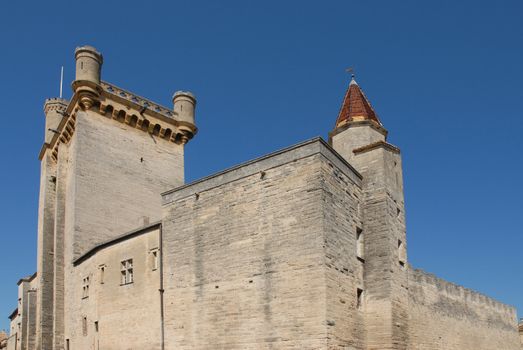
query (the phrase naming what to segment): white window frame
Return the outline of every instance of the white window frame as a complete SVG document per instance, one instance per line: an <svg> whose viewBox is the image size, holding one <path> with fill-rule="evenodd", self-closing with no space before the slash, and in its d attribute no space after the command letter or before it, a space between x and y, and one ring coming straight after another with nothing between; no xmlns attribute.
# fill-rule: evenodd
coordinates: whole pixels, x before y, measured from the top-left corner
<svg viewBox="0 0 523 350"><path fill-rule="evenodd" d="M134 259L130 258L128 259L122 260L120 265L121 269L121 285L133 284L134 280L133 260Z"/></svg>

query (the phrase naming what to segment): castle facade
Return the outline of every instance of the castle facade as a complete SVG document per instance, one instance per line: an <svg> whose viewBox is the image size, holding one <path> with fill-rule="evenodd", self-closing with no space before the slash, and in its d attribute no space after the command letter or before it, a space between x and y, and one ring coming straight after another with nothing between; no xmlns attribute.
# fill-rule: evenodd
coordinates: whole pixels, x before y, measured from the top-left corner
<svg viewBox="0 0 523 350"><path fill-rule="evenodd" d="M189 184L184 183L184 148L197 132L195 121L196 98L189 92L176 92L171 110L100 79L103 56L91 46L76 48L76 76L70 101L55 98L45 101L45 140L40 153L41 171L38 223L37 273L19 281L19 303L13 314L8 350L135 349L226 349L479 350L521 350L515 309L487 297L413 268L408 262L401 155L399 148L387 142L387 131L354 78L350 83L328 142L315 138L209 176Z"/></svg>

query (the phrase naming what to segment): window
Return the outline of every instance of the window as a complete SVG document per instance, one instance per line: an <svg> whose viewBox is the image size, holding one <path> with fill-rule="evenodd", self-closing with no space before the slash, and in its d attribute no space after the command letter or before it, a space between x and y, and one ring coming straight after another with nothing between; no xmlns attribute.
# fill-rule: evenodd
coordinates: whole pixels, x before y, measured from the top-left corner
<svg viewBox="0 0 523 350"><path fill-rule="evenodd" d="M403 242L400 240L398 240L398 256L399 264L403 267L405 266L406 258L406 253Z"/></svg>
<svg viewBox="0 0 523 350"><path fill-rule="evenodd" d="M104 284L105 274L105 270L106 266L104 265L100 265L99 268L99 276L100 284Z"/></svg>
<svg viewBox="0 0 523 350"><path fill-rule="evenodd" d="M364 294L363 289L357 288L357 301L356 305L358 310L361 310L363 305L363 298Z"/></svg>
<svg viewBox="0 0 523 350"><path fill-rule="evenodd" d="M362 229L361 228L357 228L356 231L356 254L358 259L363 260L364 258L364 234Z"/></svg>
<svg viewBox="0 0 523 350"><path fill-rule="evenodd" d="M94 322L95 332L98 332L99 330L99 325L98 321L96 321Z"/></svg>
<svg viewBox="0 0 523 350"><path fill-rule="evenodd" d="M357 297L356 306L358 310L361 310L363 305L363 295L364 297L363 289L357 288Z"/></svg>
<svg viewBox="0 0 523 350"><path fill-rule="evenodd" d="M70 350L70 339L66 339L66 350Z"/></svg>
<svg viewBox="0 0 523 350"><path fill-rule="evenodd" d="M151 266L152 270L154 270L158 269L159 263L159 257L158 252L159 252L157 248L152 250L151 251Z"/></svg>
<svg viewBox="0 0 523 350"><path fill-rule="evenodd" d="M83 277L82 290L82 298L88 298L89 296L89 276L88 276L84 278Z"/></svg>
<svg viewBox="0 0 523 350"><path fill-rule="evenodd" d="M87 336L87 318L85 315L82 320L82 328L83 336Z"/></svg>
<svg viewBox="0 0 523 350"><path fill-rule="evenodd" d="M133 283L134 279L133 278L133 261L132 259L128 259L121 262L121 285L123 285Z"/></svg>

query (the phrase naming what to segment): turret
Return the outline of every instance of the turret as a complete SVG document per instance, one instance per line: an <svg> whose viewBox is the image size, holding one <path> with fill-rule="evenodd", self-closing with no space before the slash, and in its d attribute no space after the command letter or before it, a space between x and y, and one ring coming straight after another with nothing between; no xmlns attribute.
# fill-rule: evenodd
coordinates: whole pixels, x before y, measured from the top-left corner
<svg viewBox="0 0 523 350"><path fill-rule="evenodd" d="M361 235L364 235L363 242L364 261L362 261L364 274L364 285L361 293L364 297L367 334L379 334L379 337L372 337L367 344L367 349L387 349L398 350L407 348L407 309L408 305L406 240L403 187L400 149L386 142L387 132L367 98L353 78L349 85L333 131L329 135L331 145L342 156L362 175L362 188L364 195L361 199L360 207L362 212L363 224Z"/></svg>
<svg viewBox="0 0 523 350"><path fill-rule="evenodd" d="M72 85L74 92L78 94L81 107L87 110L93 105L95 100L100 94L100 84L101 68L103 61L102 55L93 46L83 46L75 49L76 69L76 78Z"/></svg>
<svg viewBox="0 0 523 350"><path fill-rule="evenodd" d="M194 135L196 130L195 121L195 114L196 98L192 93L184 91L177 91L173 96L174 109L175 119L180 122L179 130L180 130L182 134L181 139L183 144L187 143Z"/></svg>
<svg viewBox="0 0 523 350"><path fill-rule="evenodd" d="M57 132L58 127L62 119L68 105L68 101L64 99L60 98L50 98L45 101L44 107L44 111L46 120L45 125L45 143L49 145L53 137Z"/></svg>
<svg viewBox="0 0 523 350"><path fill-rule="evenodd" d="M355 80L353 76L345 95L344 99L337 118L334 130L329 135L329 139L332 146L341 154L359 171L361 171L360 167L353 151L362 147L386 141L387 132L367 98Z"/></svg>

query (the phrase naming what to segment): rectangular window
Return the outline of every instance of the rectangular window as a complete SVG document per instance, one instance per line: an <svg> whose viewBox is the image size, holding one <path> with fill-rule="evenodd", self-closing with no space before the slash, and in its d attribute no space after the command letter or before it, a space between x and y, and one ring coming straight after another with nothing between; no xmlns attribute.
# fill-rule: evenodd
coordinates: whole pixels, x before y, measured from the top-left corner
<svg viewBox="0 0 523 350"><path fill-rule="evenodd" d="M82 328L83 336L87 336L88 332L87 327L87 318L85 315L82 320Z"/></svg>
<svg viewBox="0 0 523 350"><path fill-rule="evenodd" d="M133 261L132 259L128 259L121 262L121 285L123 285L133 283L134 280L133 275Z"/></svg>
<svg viewBox="0 0 523 350"><path fill-rule="evenodd" d="M88 276L84 278L83 277L82 290L82 298L88 298L89 296L89 276Z"/></svg>
<svg viewBox="0 0 523 350"><path fill-rule="evenodd" d="M361 310L363 306L363 298L364 296L363 289L357 288L357 299L356 306L358 310Z"/></svg>
<svg viewBox="0 0 523 350"><path fill-rule="evenodd" d="M152 270L154 270L158 269L159 263L159 258L158 253L159 253L158 249L153 249L151 252L151 266Z"/></svg>
<svg viewBox="0 0 523 350"><path fill-rule="evenodd" d="M95 332L98 332L99 330L99 325L98 321L96 321L94 322Z"/></svg>
<svg viewBox="0 0 523 350"><path fill-rule="evenodd" d="M356 231L356 254L358 259L363 260L364 258L364 234L362 229L361 228L357 228Z"/></svg>
<svg viewBox="0 0 523 350"><path fill-rule="evenodd" d="M70 350L70 340L68 339L66 339L66 350Z"/></svg>

